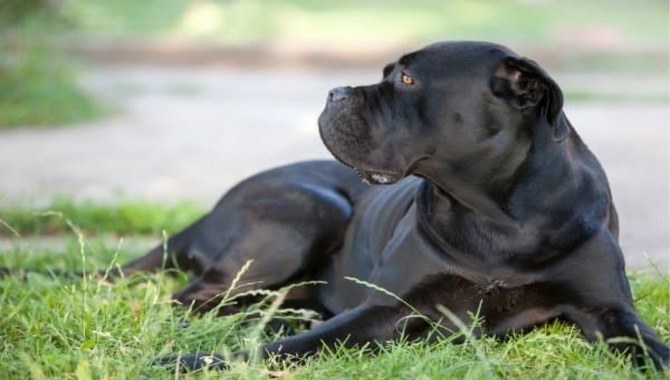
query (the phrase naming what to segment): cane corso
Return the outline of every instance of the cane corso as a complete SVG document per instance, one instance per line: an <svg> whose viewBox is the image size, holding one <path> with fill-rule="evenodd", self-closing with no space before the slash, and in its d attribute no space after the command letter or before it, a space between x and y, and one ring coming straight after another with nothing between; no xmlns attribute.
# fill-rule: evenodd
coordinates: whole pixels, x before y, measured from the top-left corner
<svg viewBox="0 0 670 380"><path fill-rule="evenodd" d="M540 65L497 44L474 42L436 43L403 56L383 69L383 79L375 85L333 88L318 122L321 139L337 161L310 161L277 168L249 178L227 192L210 213L167 241L167 262L162 245L123 269L127 273L171 266L195 272L195 278L174 297L182 304L210 308L248 260L254 260L239 282L259 288L275 289L303 281L321 281L325 283L297 288L287 295L286 303L318 309L327 320L312 330L264 345L260 350L262 358L273 355L303 357L340 342L351 347L403 337L412 340L459 331L458 320L471 324L475 313L482 320L475 332L501 336L559 318L574 322L589 340L605 339L615 350L629 354L638 364L649 360L660 369L669 363L670 349L635 312L618 240L618 222L606 176L596 157L581 140L563 112L562 90ZM173 359L186 368L226 368L228 358L207 354L192 354ZM405 318L416 312L427 318Z"/></svg>

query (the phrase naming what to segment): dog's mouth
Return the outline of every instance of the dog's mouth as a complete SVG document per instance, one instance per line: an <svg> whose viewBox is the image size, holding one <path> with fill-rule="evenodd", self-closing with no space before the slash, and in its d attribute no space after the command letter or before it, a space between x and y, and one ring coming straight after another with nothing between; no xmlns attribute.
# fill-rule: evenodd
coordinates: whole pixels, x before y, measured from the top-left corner
<svg viewBox="0 0 670 380"><path fill-rule="evenodd" d="M389 185L395 183L412 174L422 161L430 159L430 155L423 155L416 159L402 172L386 170L364 169L354 166L350 166L363 180L363 182L375 185Z"/></svg>
<svg viewBox="0 0 670 380"><path fill-rule="evenodd" d="M428 155L423 155L416 159L402 172L397 172L385 170L368 170L357 167L351 166L356 173L362 178L364 182L371 184L387 185L392 184L413 173L414 169L416 169L421 162L430 158Z"/></svg>
<svg viewBox="0 0 670 380"><path fill-rule="evenodd" d="M402 173L396 173L384 171L372 170L364 170L353 166L353 170L361 177L364 182L371 184L388 185L396 182L403 177Z"/></svg>

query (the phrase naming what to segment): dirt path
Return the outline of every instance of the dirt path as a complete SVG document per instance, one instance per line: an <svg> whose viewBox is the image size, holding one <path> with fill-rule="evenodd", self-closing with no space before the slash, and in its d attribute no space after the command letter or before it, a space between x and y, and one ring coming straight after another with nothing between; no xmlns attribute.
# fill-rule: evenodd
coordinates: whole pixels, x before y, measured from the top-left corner
<svg viewBox="0 0 670 380"><path fill-rule="evenodd" d="M95 92L115 101L122 112L108 119L83 126L39 131L19 130L0 133L0 202L40 202L61 194L87 199L112 200L122 196L169 202L184 199L193 199L206 204L213 204L222 192L241 179L261 169L302 159L330 157L318 138L315 121L324 104L326 91L335 85L369 83L378 80L380 74L375 71L344 70L280 71L239 71L215 69L188 69L122 68L95 69L84 81ZM566 113L585 140L600 158L608 173L621 218L623 247L628 257L629 267L649 267L645 252L666 271L670 262L669 178L670 170L668 152L670 127L667 103L591 103L567 103Z"/></svg>

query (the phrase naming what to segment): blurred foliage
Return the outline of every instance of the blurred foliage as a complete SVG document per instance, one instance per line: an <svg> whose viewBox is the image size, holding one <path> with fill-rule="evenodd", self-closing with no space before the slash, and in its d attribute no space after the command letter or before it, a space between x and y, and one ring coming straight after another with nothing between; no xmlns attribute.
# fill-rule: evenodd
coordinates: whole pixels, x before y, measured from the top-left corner
<svg viewBox="0 0 670 380"><path fill-rule="evenodd" d="M100 105L78 86L75 73L76 66L60 52L52 46L52 36L68 29L71 23L59 2L43 0L2 0L0 7L0 129L28 125L32 126L57 125L76 122L97 116L101 111Z"/></svg>
<svg viewBox="0 0 670 380"><path fill-rule="evenodd" d="M321 49L350 54L399 50L441 40L491 40L513 47L521 53L531 53L558 68L571 70L648 71L667 73L668 67L667 55L669 7L667 0L520 0L349 0L331 1L309 0L145 0L140 2L132 0L67 0L66 6L76 27L72 35L77 38L90 39L102 38L112 41L138 39L159 40L162 47L174 41L203 42L210 44L248 46L270 46L277 49L317 51Z"/></svg>
<svg viewBox="0 0 670 380"><path fill-rule="evenodd" d="M3 0L0 4L0 29L5 29L10 26L19 24L29 17L38 13L41 13L49 9L51 4L43 0Z"/></svg>
<svg viewBox="0 0 670 380"><path fill-rule="evenodd" d="M342 0L338 1L292 0L275 1L261 0L69 0L66 4L80 31L87 34L123 37L144 36L166 36L207 39L225 42L263 42L275 40L308 41L334 41L354 43L358 40L386 42L465 38L494 39L503 42L537 42L570 38L628 39L630 43L667 42L668 2L661 0L641 0L634 2L619 0L455 0L447 1L425 0Z"/></svg>
<svg viewBox="0 0 670 380"><path fill-rule="evenodd" d="M0 62L0 128L28 125L35 126L49 126L76 122L97 116L101 111L101 106L78 86L72 64L49 46L32 40L23 40L19 43L15 40L0 46L4 57Z"/></svg>
<svg viewBox="0 0 670 380"><path fill-rule="evenodd" d="M84 120L101 114L100 106L78 87L71 63L53 48L53 40L67 40L72 46L83 40L92 40L94 47L102 39L114 41L118 39L151 39L205 41L223 45L274 44L282 48L303 45L361 52L377 48L406 46L447 39L475 39L490 40L513 46L518 50L543 49L551 40L551 59L568 62L577 70L592 67L642 71L667 72L668 0L641 0L634 2L622 0L384 0L342 0L338 1L292 0L0 0L0 128L21 125L54 125Z"/></svg>

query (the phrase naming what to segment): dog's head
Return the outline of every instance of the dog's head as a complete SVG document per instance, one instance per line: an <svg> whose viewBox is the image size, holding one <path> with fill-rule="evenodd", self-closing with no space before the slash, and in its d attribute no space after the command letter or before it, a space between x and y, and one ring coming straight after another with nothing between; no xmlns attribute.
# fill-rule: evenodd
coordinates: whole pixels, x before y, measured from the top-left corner
<svg viewBox="0 0 670 380"><path fill-rule="evenodd" d="M326 106L319 119L320 135L326 146L337 159L354 168L368 181L381 184L392 183L410 174L422 175L422 169L431 167L431 162L448 163L458 166L476 165L478 161L509 148L523 138L530 139L542 127L557 141L564 139L570 131L563 123L559 123L563 100L561 90L542 68L533 61L521 57L503 46L477 42L450 42L434 44L404 56L384 68L382 82L368 86L335 88L329 92Z"/></svg>

